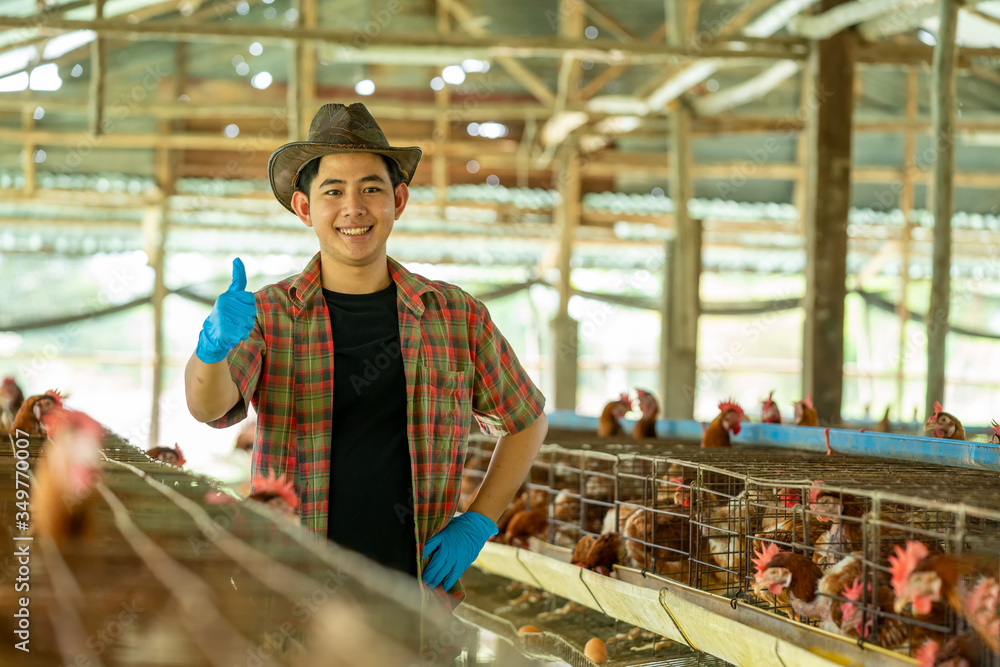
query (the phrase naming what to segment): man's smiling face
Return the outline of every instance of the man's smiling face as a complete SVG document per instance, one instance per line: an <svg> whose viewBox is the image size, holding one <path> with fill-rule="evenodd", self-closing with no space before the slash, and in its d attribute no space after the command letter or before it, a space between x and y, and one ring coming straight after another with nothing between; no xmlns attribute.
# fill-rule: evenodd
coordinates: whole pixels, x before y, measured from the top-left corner
<svg viewBox="0 0 1000 667"><path fill-rule="evenodd" d="M319 240L324 258L349 267L363 267L386 261L386 242L395 221L403 211L408 197L407 185L401 184L393 189L385 162L381 156L373 153L342 153L322 156L317 173L310 186L308 199L303 192L295 191L292 200L292 206L302 221L313 228Z"/></svg>

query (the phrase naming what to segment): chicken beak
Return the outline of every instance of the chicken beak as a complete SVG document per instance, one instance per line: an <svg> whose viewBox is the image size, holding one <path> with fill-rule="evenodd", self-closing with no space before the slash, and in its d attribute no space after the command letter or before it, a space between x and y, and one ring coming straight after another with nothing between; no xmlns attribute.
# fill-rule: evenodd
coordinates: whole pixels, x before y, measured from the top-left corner
<svg viewBox="0 0 1000 667"><path fill-rule="evenodd" d="M932 418L928 418L923 427L923 431L929 431L934 429L937 425L937 421L935 417L930 417Z"/></svg>
<svg viewBox="0 0 1000 667"><path fill-rule="evenodd" d="M902 597L898 597L894 600L893 607L895 613L900 614L906 607L910 602L908 595Z"/></svg>

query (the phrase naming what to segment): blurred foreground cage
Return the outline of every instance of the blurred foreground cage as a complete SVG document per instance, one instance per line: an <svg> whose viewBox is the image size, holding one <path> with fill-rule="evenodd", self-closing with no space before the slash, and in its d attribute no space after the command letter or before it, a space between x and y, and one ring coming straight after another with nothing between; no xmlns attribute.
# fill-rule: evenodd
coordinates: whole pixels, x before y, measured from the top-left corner
<svg viewBox="0 0 1000 667"><path fill-rule="evenodd" d="M614 444L598 437L571 436L572 447L545 444L534 465L527 485L547 497L549 525L545 541L572 549L575 535L619 532L624 539L628 556L617 563L654 572L686 585L794 616L787 597L753 592L759 554L769 548L804 555L825 574L839 564L844 572L858 573L852 598L830 594L829 598L854 604L862 640L912 655L927 638L946 639L969 631L969 622L953 611L914 617L909 609L894 610L890 580L890 556L897 557L911 540L924 544L930 554L974 554L988 564L984 574L964 578L967 591L983 576L1000 582L1000 481L994 472L863 457L835 457L741 445L728 450L704 450L695 445L672 442ZM984 648L973 665L1000 665L1000 658ZM584 508L566 511L566 498ZM480 451L483 470L488 463L488 451Z"/></svg>
<svg viewBox="0 0 1000 667"><path fill-rule="evenodd" d="M8 555L0 559L0 624L5 640L0 651L0 664L39 665L233 666L448 665L473 639L476 630L441 609L423 604L423 644L421 640L421 598L414 580L319 539L277 511L254 501L241 502L217 490L212 481L148 458L141 450L110 434L105 439L101 479L90 499L96 530L81 537L59 540L31 534L32 516L22 524L24 505L18 507L18 457L29 461L32 472L46 457L45 438L0 439L0 510L8 536Z"/></svg>

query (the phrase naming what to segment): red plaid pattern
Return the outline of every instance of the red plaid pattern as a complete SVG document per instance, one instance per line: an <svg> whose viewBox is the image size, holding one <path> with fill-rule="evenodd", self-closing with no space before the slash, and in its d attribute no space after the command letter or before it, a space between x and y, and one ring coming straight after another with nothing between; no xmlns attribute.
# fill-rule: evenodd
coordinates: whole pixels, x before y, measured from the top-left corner
<svg viewBox="0 0 1000 667"><path fill-rule="evenodd" d="M412 274L391 258L387 260L390 276L397 286L400 338L408 395L407 429L414 486L414 513L418 554L422 553L424 543L443 526L456 510L472 413L485 432L498 436L522 431L541 414L545 401L481 302L456 286ZM301 273L255 292L258 316L248 339L228 353L228 364L243 399L222 417L208 424L221 429L244 420L249 403L259 413L252 462L254 476L265 476L270 468L294 481L300 500L301 519L309 530L325 536L327 530L333 379L333 335L321 285L319 252Z"/></svg>

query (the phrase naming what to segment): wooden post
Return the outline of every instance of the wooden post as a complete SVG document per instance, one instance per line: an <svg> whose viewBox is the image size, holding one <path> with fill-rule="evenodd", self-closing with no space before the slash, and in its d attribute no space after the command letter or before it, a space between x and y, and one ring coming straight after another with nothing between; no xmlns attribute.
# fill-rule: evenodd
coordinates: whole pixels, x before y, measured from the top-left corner
<svg viewBox="0 0 1000 667"><path fill-rule="evenodd" d="M297 94L298 108L299 138L307 136L312 117L316 110L317 86L316 73L317 65L316 42L311 40L300 44L299 53L299 90ZM310 29L316 28L318 19L317 0L300 0L301 20L304 27Z"/></svg>
<svg viewBox="0 0 1000 667"><path fill-rule="evenodd" d="M806 206L807 285L806 289L803 361L804 393L810 393L823 424L836 424L840 422L843 387L843 338L847 243L847 223L850 204L853 91L854 66L853 55L855 44L853 32L843 31L827 39L814 43L811 53L810 70L813 74L814 94L807 123L807 134L809 143L808 196ZM840 4L843 0L822 0L820 11L826 11Z"/></svg>
<svg viewBox="0 0 1000 667"><path fill-rule="evenodd" d="M945 384L946 341L949 326L950 302L951 220L953 214L955 153L954 134L956 95L955 73L956 37L959 5L957 0L941 0L939 4L939 23L937 44L934 49L931 104L935 157L932 188L934 221L933 244L933 273L927 321L927 379L925 414L931 414L934 401L944 402Z"/></svg>
<svg viewBox="0 0 1000 667"><path fill-rule="evenodd" d="M170 198L175 192L178 153L161 146L155 154L157 180L160 190L161 200L159 206L150 208L147 213L146 228L146 247L149 264L154 272L154 286L152 298L153 319L152 400L150 419L149 447L160 446L160 404L163 387L164 359L163 303L167 293L165 285L165 252L170 204ZM169 103L175 103L184 92L187 67L187 47L185 42L177 42L175 54L175 71L171 81L158 88L159 95L167 97ZM160 120L157 124L158 132L163 136L169 136L180 128L180 120Z"/></svg>
<svg viewBox="0 0 1000 667"><path fill-rule="evenodd" d="M699 297L701 238L699 222L691 218L688 212L688 203L692 195L691 112L683 100L671 114L670 139L670 196L674 205L674 223L676 234L675 253L664 274L664 288L669 295L668 319L660 326L667 343L661 343L661 355L660 373L668 375L669 383L659 382L667 389L661 400L666 418L693 419L695 391L697 376L697 337L700 306ZM672 0L668 6L669 37L674 46L684 44L688 3L684 0ZM671 271L668 279L666 271Z"/></svg>
<svg viewBox="0 0 1000 667"><path fill-rule="evenodd" d="M907 300L909 283L910 248L913 225L910 218L913 212L914 194L913 171L915 167L916 136L910 125L917 119L918 109L918 70L911 66L907 71L907 128L904 134L904 153L902 183L898 204L904 219L901 240L900 300L897 309L897 317L899 321L899 356L896 372L896 389L898 416L900 422L904 421L905 409L905 373L907 340L906 335L906 325L908 318Z"/></svg>
<svg viewBox="0 0 1000 667"><path fill-rule="evenodd" d="M89 131L92 136L99 136L103 134L103 121L105 82L107 65L106 60L106 49L105 38L98 32L91 44L91 76L89 90ZM95 0L95 18L100 21L103 17L104 0Z"/></svg>
<svg viewBox="0 0 1000 667"><path fill-rule="evenodd" d="M153 371L152 404L150 421L149 446L160 446L160 404L163 382L164 339L163 326L163 303L167 293L164 276L165 250L170 204L170 197L164 197L160 205L150 213L153 220L152 239L153 243L152 254L149 259L150 264L154 271L154 287L152 296L153 318Z"/></svg>
<svg viewBox="0 0 1000 667"><path fill-rule="evenodd" d="M435 150L432 159L432 178L435 206L439 208L442 219L447 201L448 175L448 159L445 147L450 138L450 119L448 113L448 109L450 105L450 87L446 85L440 90L435 91L435 101L437 112L434 122L433 138ZM436 3L438 33L442 35L450 34L451 30L450 14L441 2Z"/></svg>
<svg viewBox="0 0 1000 667"><path fill-rule="evenodd" d="M34 197L37 185L37 176L36 165L34 155L36 149L36 145L31 138L31 134L35 126L34 111L25 106L22 112L22 121L21 126L24 133L25 139L23 146L24 156L22 162L22 173L24 180L23 193L26 198L30 198Z"/></svg>
<svg viewBox="0 0 1000 667"><path fill-rule="evenodd" d="M303 44L302 40L287 40L285 44L287 49L288 77L286 92L286 99L288 126L288 138L289 142L300 141L302 134L302 86L300 81L301 67L304 57ZM299 0L292 0L291 7L299 11L296 25L300 28L303 26L304 20Z"/></svg>
<svg viewBox="0 0 1000 667"><path fill-rule="evenodd" d="M793 202L799 216L798 227L800 233L805 231L806 207L809 193L808 192L807 176L809 167L809 145L807 132L798 132L796 140L796 163L798 170L798 176L795 182L793 196ZM807 63L803 63L801 70L800 93L800 116L807 117L810 101L813 95L812 88L812 73Z"/></svg>
<svg viewBox="0 0 1000 667"><path fill-rule="evenodd" d="M580 187L580 158L578 148L571 144L564 144L557 153L557 184L561 199L554 214L559 233L559 239L557 263L560 275L559 282L559 311L553 324L555 347L554 353L555 409L576 410L576 401L578 350L577 322L571 318L568 312L568 302L572 293L571 274L571 265L573 242L580 219L581 206Z"/></svg>

